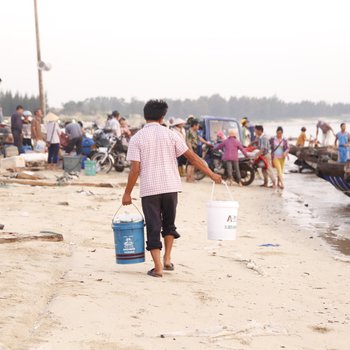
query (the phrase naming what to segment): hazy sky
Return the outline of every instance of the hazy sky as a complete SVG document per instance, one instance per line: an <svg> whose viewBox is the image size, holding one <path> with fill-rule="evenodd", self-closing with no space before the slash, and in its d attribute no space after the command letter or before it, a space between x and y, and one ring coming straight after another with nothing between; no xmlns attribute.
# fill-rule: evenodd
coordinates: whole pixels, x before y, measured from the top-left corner
<svg viewBox="0 0 350 350"><path fill-rule="evenodd" d="M135 97L144 99L152 97L192 98L219 93L224 96L270 96L275 94L288 101L298 101L303 99L350 102L350 2L334 0L175 0L38 0L40 21L42 58L52 64L52 70L43 75L50 105L59 106L63 102L97 96ZM31 93L37 93L37 80L33 0L0 0L0 76L3 80L0 89Z"/></svg>

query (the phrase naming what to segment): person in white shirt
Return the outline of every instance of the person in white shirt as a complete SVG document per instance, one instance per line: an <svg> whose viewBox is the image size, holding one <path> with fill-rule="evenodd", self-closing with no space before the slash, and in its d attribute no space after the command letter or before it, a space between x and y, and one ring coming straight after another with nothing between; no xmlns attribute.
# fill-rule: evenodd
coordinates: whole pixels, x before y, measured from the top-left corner
<svg viewBox="0 0 350 350"><path fill-rule="evenodd" d="M105 126L105 129L109 130L112 134L114 136L119 137L117 138L121 137L121 127L119 121L120 117L120 113L117 111L113 111L111 115L109 115Z"/></svg>
<svg viewBox="0 0 350 350"><path fill-rule="evenodd" d="M171 260L171 252L174 240L180 237L176 229L175 222L178 192L182 191L181 181L177 166L177 158L183 155L196 167L217 183L221 183L221 177L211 171L193 151L188 149L185 140L176 133L162 126L168 107L166 102L159 100L149 100L144 107L144 114L147 124L130 139L127 158L131 163L131 168L122 201L123 206L132 204L131 193L140 175L140 195L146 223L147 235L147 250L151 252L154 263L154 267L147 274L153 277L162 277L164 270L174 271L174 266ZM163 236L165 245L165 252L162 265L160 252L162 248L161 235Z"/></svg>
<svg viewBox="0 0 350 350"><path fill-rule="evenodd" d="M52 113L50 113L46 116L45 121L47 122L46 126L47 136L48 158L48 163L51 168L56 166L58 162L58 156L60 145L60 128L57 122L58 118L57 116Z"/></svg>

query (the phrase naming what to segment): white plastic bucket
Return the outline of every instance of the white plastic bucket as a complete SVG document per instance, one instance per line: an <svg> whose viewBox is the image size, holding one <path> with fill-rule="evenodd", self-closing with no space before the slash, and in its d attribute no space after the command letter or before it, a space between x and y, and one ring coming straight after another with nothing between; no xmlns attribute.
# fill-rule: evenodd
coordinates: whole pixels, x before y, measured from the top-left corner
<svg viewBox="0 0 350 350"><path fill-rule="evenodd" d="M208 239L211 240L236 240L236 235L237 223L239 203L236 201L234 201L226 183L225 184L227 189L229 193L231 200L229 201L217 201L213 200L214 190L215 183L213 187L211 199L207 204L207 217Z"/></svg>

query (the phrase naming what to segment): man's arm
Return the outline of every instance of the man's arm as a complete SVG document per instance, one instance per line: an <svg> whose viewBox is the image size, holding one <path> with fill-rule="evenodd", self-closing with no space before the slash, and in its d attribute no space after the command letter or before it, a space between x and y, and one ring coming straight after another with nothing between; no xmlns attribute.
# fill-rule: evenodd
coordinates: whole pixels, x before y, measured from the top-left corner
<svg viewBox="0 0 350 350"><path fill-rule="evenodd" d="M199 136L198 137L200 142L207 145L208 146L212 146L211 143L204 139L203 137Z"/></svg>
<svg viewBox="0 0 350 350"><path fill-rule="evenodd" d="M126 186L122 200L122 205L128 205L132 204L132 200L131 195L133 189L136 183L140 173L140 162L136 161L132 161L131 163L131 167L128 178L127 186Z"/></svg>
<svg viewBox="0 0 350 350"><path fill-rule="evenodd" d="M239 149L243 154L246 158L249 158L249 155L248 154L240 142L239 141L238 147Z"/></svg>
<svg viewBox="0 0 350 350"><path fill-rule="evenodd" d="M337 147L338 136L336 135L335 134L335 139L334 146Z"/></svg>
<svg viewBox="0 0 350 350"><path fill-rule="evenodd" d="M209 167L208 167L204 164L202 159L198 156L191 150L187 150L184 154L184 155L189 161L193 166L201 171L213 180L215 183L219 184L223 181L222 180L221 176L212 172Z"/></svg>

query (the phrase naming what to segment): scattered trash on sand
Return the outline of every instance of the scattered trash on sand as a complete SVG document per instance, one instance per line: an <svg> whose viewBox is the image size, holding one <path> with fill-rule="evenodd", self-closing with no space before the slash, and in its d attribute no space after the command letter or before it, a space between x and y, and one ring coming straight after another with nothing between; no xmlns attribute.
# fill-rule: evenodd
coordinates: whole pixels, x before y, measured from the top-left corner
<svg viewBox="0 0 350 350"><path fill-rule="evenodd" d="M236 340L243 344L247 345L251 343L254 337L265 336L272 336L289 335L286 329L282 327L274 325L268 324L261 324L255 321L251 321L245 326L240 328L232 326L217 326L207 329L202 330L198 329L191 331L179 331L163 333L159 336L162 338L187 337L197 337L210 338L210 342L216 342L222 340Z"/></svg>
<svg viewBox="0 0 350 350"><path fill-rule="evenodd" d="M258 245L260 247L277 247L281 246L278 244L267 243Z"/></svg>
<svg viewBox="0 0 350 350"><path fill-rule="evenodd" d="M95 195L92 191L88 190L81 189L81 190L76 191L77 193L84 194L88 196L93 196Z"/></svg>
<svg viewBox="0 0 350 350"><path fill-rule="evenodd" d="M63 235L61 234L49 231L42 231L38 234L23 234L12 232L1 232L0 235L0 244L6 243L21 242L34 240L47 241L58 242L63 241Z"/></svg>

